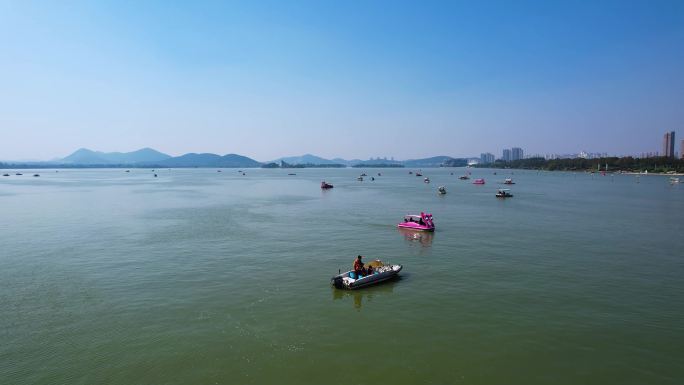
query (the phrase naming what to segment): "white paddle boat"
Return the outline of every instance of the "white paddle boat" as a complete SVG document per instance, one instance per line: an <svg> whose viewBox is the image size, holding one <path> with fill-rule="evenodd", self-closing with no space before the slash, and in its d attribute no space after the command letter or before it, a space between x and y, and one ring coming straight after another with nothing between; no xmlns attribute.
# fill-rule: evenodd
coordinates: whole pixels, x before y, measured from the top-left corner
<svg viewBox="0 0 684 385"><path fill-rule="evenodd" d="M353 271L342 273L331 278L331 285L339 289L344 289L353 290L377 284L388 280L398 275L404 266L396 264L385 264L379 260L375 260L365 265L373 267L373 273L363 276L359 276Z"/></svg>

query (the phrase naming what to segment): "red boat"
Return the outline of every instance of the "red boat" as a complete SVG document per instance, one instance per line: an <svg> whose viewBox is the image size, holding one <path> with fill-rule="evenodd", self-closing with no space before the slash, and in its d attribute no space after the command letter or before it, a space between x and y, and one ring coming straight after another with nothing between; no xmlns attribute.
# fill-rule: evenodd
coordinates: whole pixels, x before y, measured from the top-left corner
<svg viewBox="0 0 684 385"><path fill-rule="evenodd" d="M329 184L324 181L322 181L321 184L321 189L329 189L335 187L331 184Z"/></svg>

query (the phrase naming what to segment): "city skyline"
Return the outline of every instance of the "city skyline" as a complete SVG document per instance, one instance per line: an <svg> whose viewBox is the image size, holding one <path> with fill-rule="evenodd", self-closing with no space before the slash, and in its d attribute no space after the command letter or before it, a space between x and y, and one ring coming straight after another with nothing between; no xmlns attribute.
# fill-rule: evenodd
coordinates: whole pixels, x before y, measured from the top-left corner
<svg viewBox="0 0 684 385"><path fill-rule="evenodd" d="M660 151L660 143L653 138L665 128L681 132L684 115L678 103L684 99L684 56L679 48L684 38L684 3L676 1L609 2L587 5L519 2L512 13L506 2L471 4L431 2L417 6L403 2L363 4L319 3L196 3L169 7L161 1L138 4L87 2L42 4L10 1L0 5L0 40L7 60L0 61L0 137L0 160L47 159L64 156L81 146L108 152L152 147L175 156L190 152L239 153L257 159L273 159L283 155L313 153L328 158L343 157L364 159L382 154L408 160L440 154L475 158L481 152L497 153L516 141L530 154L568 154L583 151L621 155Z"/></svg>
<svg viewBox="0 0 684 385"><path fill-rule="evenodd" d="M478 159L483 163L491 163L496 160L511 161L529 158L543 158L547 159L562 158L588 158L613 157L633 157L638 158L663 156L668 157L684 157L684 140L681 141L679 153L675 150L676 136L675 131L669 131L664 134L660 151L650 151L632 154L610 154L606 152L589 152L582 150L575 152L562 154L556 153L527 153L520 147L502 148L500 157L488 152L482 152L478 157L474 154L466 155L457 155L446 153L439 154L435 153L421 157L407 158L397 157L396 161L402 161L427 158L438 156L448 156L454 158ZM0 162L17 162L21 163L32 162L50 162L57 161L74 153L83 150L107 153L121 153L134 152L148 149L159 150L148 146L130 151L104 151L82 147L65 155L42 159L34 158L18 159L0 158ZM337 159L348 160L388 160L395 161L395 157L391 155L379 155L375 154L365 158L340 155L332 157L320 156L329 160ZM266 162L287 157L312 155L321 156L313 152L300 153L302 154L284 153L279 156L259 161ZM199 150L176 154L160 151L171 156L179 156L189 154L214 153ZM246 155L238 152L219 152L218 154L231 154ZM249 157L256 160L257 158Z"/></svg>

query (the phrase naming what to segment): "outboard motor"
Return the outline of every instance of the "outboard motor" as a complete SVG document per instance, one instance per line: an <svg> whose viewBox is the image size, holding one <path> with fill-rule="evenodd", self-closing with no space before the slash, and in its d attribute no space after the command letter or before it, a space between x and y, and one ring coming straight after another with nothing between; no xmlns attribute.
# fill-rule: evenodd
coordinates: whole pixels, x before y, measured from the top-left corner
<svg viewBox="0 0 684 385"><path fill-rule="evenodd" d="M331 285L339 289L344 289L345 287L343 282L343 278L340 276L336 276L331 279Z"/></svg>

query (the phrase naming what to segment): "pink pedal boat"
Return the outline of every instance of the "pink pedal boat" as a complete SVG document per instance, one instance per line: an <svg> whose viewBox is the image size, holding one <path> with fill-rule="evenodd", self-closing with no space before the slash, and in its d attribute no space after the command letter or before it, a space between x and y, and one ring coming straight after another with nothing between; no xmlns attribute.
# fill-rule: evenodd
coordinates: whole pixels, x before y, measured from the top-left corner
<svg viewBox="0 0 684 385"><path fill-rule="evenodd" d="M480 185L484 185L485 184L485 180L481 178L480 179L476 179L473 183L474 184Z"/></svg>
<svg viewBox="0 0 684 385"><path fill-rule="evenodd" d="M432 214L428 214L421 212L420 215L405 215L403 222L399 223L396 227L402 228L420 231L434 231L435 227L433 221Z"/></svg>

